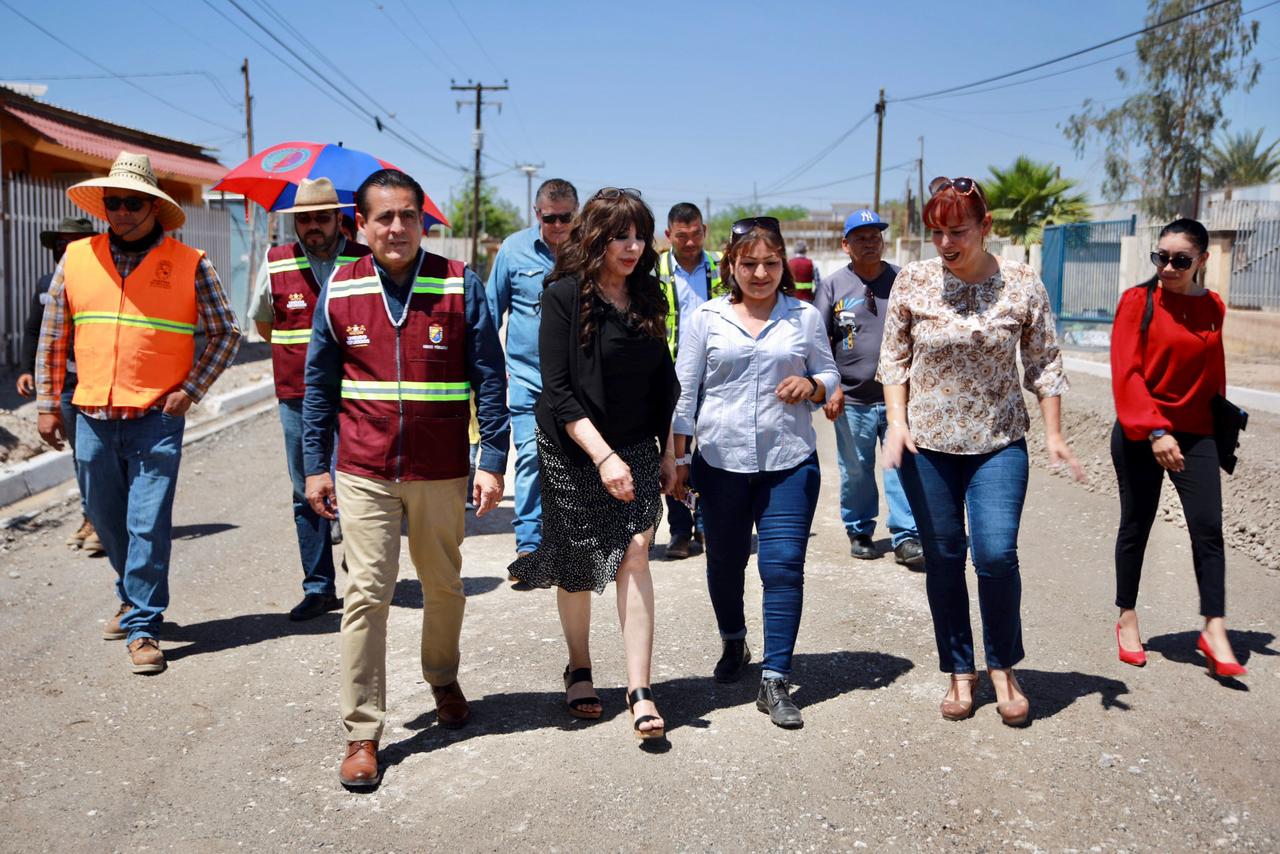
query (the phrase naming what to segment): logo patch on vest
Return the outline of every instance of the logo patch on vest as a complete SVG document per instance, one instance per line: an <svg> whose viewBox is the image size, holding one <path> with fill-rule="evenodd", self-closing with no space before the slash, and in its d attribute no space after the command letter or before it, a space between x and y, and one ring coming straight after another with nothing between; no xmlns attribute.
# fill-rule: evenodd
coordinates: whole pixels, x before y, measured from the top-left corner
<svg viewBox="0 0 1280 854"><path fill-rule="evenodd" d="M432 344L441 344L444 339L444 332L443 327L437 324L431 324L428 331L429 339Z"/></svg>
<svg viewBox="0 0 1280 854"><path fill-rule="evenodd" d="M289 293L286 308L290 310L299 310L306 309L308 306L303 294L301 293Z"/></svg>
<svg viewBox="0 0 1280 854"><path fill-rule="evenodd" d="M166 260L162 260L157 264L156 277L151 280L150 286L168 289L172 287L170 279L172 273L172 263Z"/></svg>
<svg viewBox="0 0 1280 854"><path fill-rule="evenodd" d="M350 347L361 347L370 345L370 340L366 333L366 326L359 324L355 324L346 326L346 345Z"/></svg>

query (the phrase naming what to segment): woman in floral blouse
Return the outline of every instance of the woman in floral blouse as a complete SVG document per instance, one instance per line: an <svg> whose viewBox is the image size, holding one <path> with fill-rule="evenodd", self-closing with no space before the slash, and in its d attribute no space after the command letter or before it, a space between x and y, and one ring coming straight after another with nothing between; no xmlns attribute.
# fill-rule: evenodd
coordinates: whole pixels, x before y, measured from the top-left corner
<svg viewBox="0 0 1280 854"><path fill-rule="evenodd" d="M1039 399L1051 463L1067 463L1079 480L1084 474L1060 431L1060 395L1068 388L1046 290L1031 267L988 254L984 245L993 221L978 183L971 178L936 178L923 214L940 257L907 265L896 278L887 312L877 379L884 385L888 424L885 446L885 466L900 467L901 481L920 529L926 562L926 584L942 671L951 674L951 684L940 707L944 719L961 720L972 715L976 673L966 577L966 508L972 554L978 580L985 658L1003 722L1014 727L1028 723L1030 708L1011 668L1024 657L1020 616L1021 583L1016 542L1029 474L1025 435L1030 423L1017 378L1018 352L1024 365L1023 385Z"/></svg>

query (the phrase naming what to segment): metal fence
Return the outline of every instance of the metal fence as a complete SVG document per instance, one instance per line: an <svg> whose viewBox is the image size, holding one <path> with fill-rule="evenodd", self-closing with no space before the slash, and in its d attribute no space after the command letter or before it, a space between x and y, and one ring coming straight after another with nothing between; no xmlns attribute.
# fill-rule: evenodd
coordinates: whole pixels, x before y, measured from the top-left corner
<svg viewBox="0 0 1280 854"><path fill-rule="evenodd" d="M1042 277L1058 322L1111 323L1117 302L1121 255L1121 238L1134 235L1136 220L1132 218L1124 220L1070 224L1048 227L1044 232Z"/></svg>
<svg viewBox="0 0 1280 854"><path fill-rule="evenodd" d="M1231 307L1280 310L1280 217L1266 220L1255 220L1238 230L1232 252L1232 264L1229 296Z"/></svg>
<svg viewBox="0 0 1280 854"><path fill-rule="evenodd" d="M68 200L65 192L74 180L41 179L13 173L4 180L2 253L0 257L0 331L3 335L0 363L16 364L20 356L23 328L39 278L54 270L52 253L40 245L40 232L57 228L61 218L85 216L83 212ZM232 258L229 211L184 205L187 221L174 236L191 246L204 250L217 271L230 271Z"/></svg>

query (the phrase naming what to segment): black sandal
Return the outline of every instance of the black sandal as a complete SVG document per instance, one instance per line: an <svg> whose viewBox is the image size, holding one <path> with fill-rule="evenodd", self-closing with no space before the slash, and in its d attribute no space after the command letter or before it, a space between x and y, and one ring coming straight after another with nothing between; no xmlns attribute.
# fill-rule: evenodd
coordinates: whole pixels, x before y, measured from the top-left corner
<svg viewBox="0 0 1280 854"><path fill-rule="evenodd" d="M633 729L636 736L643 740L660 739L665 737L665 727L659 727L647 730L640 730L641 724L655 720L662 720L658 715L643 715L638 718L634 717L634 707L636 703L645 700L653 701L654 697L649 687L640 687L631 691L627 697L629 709L633 716Z"/></svg>
<svg viewBox="0 0 1280 854"><path fill-rule="evenodd" d="M594 720L601 718L602 710L597 710L593 712L584 711L583 707L589 705L600 705L600 698L594 694L571 700L566 696L566 703L569 713L575 718ZM571 670L569 665L566 666L563 678L566 692L574 685L583 682L592 683L592 672L589 667L579 668Z"/></svg>

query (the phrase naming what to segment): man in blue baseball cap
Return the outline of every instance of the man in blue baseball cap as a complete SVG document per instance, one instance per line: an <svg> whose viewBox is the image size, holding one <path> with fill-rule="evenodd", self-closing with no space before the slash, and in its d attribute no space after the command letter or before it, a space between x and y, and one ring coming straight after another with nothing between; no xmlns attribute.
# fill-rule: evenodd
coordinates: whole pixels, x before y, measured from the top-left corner
<svg viewBox="0 0 1280 854"><path fill-rule="evenodd" d="M880 556L873 544L879 500L875 469L877 447L883 443L887 425L882 386L875 379L889 295L899 268L882 260L886 224L873 210L863 209L852 212L845 220L842 246L851 263L821 280L815 290L814 305L822 315L841 376L841 385L824 405L825 414L835 425L841 485L841 516L851 543L851 556L861 559L875 559ZM924 557L912 512L900 484L896 470L884 469L883 475L888 511L888 524L896 562L916 571L924 569Z"/></svg>

